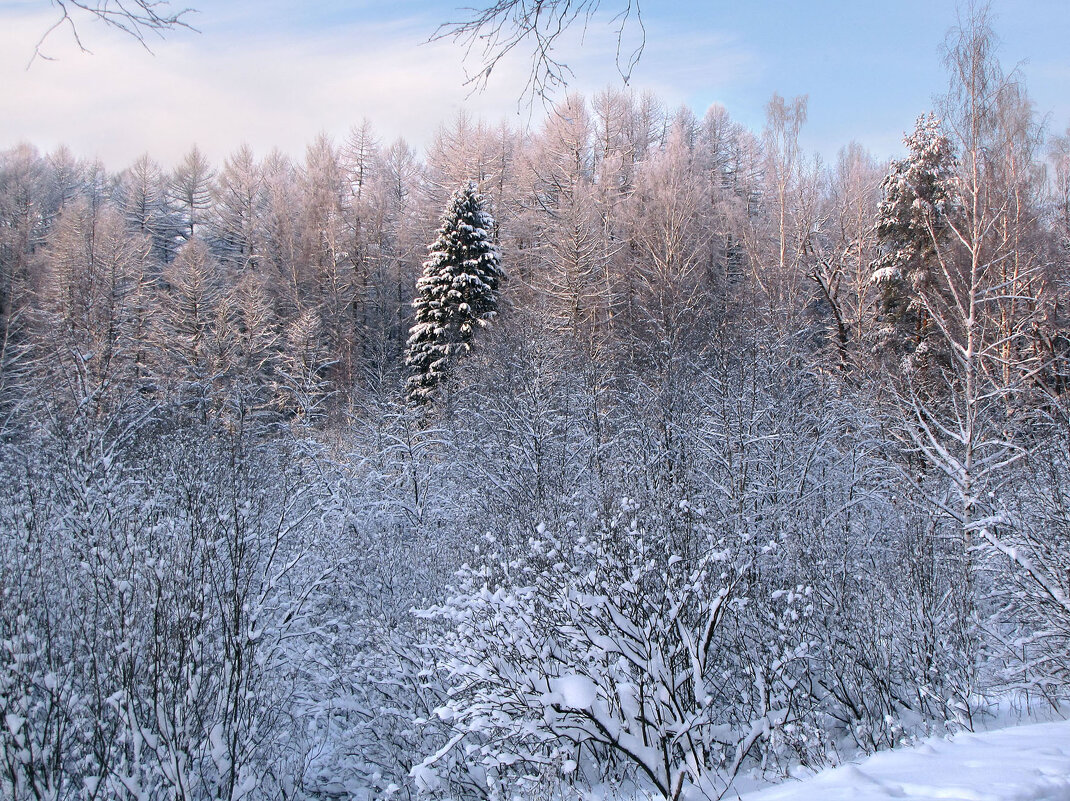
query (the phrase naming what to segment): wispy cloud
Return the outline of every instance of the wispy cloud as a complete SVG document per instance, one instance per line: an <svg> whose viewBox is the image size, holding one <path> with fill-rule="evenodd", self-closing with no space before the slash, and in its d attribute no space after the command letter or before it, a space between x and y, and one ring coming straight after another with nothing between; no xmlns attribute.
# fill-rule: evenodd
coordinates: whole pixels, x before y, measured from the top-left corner
<svg viewBox="0 0 1070 801"><path fill-rule="evenodd" d="M530 65L520 56L502 61L485 91L473 95L466 83L459 48L450 42L423 44L435 25L425 16L349 20L324 26L322 20L295 20L288 30L283 6L278 8L260 7L256 24L244 25L241 9L197 20L204 34L177 34L154 45L155 56L97 25L87 34L95 55L80 54L71 42L58 37L48 44L57 61L39 61L25 69L34 43L53 17L42 13L9 15L0 28L0 73L6 90L0 94L0 148L26 139L45 149L65 142L78 154L100 157L108 166L121 167L145 150L164 163L174 163L194 142L217 160L245 141L263 154L274 146L297 156L320 130L341 137L352 124L367 116L385 141L400 136L419 146L429 142L437 127L462 109L495 122L504 117L519 125L542 114L518 102ZM755 67L753 57L731 41L713 36L670 36L662 32L653 38L633 79L637 88L653 88L669 103L686 103L696 87L740 79ZM610 27L593 25L584 33L575 30L562 44L562 55L576 71L575 88L582 92L621 82L614 66L616 39ZM332 14L330 3L316 13Z"/></svg>
<svg viewBox="0 0 1070 801"><path fill-rule="evenodd" d="M81 155L101 157L109 166L121 167L146 150L163 163L174 163L195 142L217 161L245 141L262 154L276 146L297 157L320 130L337 138L366 116L385 142L401 135L418 147L430 142L437 127L463 109L492 123L504 118L517 126L541 121L543 105L519 103L531 64L520 54L500 62L486 90L473 96L466 85L462 49L451 41L421 44L455 12L456 0L321 0L299 4L290 0L188 0L200 9L190 20L203 33L179 32L162 41L150 36L153 57L134 43L83 19L84 39L96 55L80 54L62 30L48 42L48 52L60 60L26 65L42 32L56 19L56 10L40 0L0 0L0 149L27 139L45 150L64 142ZM667 107L686 104L700 116L711 102L722 102L736 119L757 130L763 125L765 104L772 93L810 95L810 119L803 133L804 142L830 159L844 142L856 138L882 155L898 153L900 135L945 83L936 48L953 16L953 5L914 0L872 6L834 2L717 5L704 0L684 0L646 7L646 48L630 84L637 90L652 89ZM1065 90L1067 68L1062 33L1070 16L1070 4L1016 0L1015 13L1001 23L1007 65L1030 56L1025 71L1039 111L1062 131L1070 112ZM559 56L575 70L570 89L588 94L622 82L616 68L618 41L608 12L562 38ZM637 42L638 28L631 26L620 49L625 60Z"/></svg>

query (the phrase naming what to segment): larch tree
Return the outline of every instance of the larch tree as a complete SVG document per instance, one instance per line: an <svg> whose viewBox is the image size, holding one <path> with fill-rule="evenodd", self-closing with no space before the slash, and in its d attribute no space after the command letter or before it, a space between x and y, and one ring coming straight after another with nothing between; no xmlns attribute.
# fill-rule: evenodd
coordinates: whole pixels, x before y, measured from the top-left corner
<svg viewBox="0 0 1070 801"><path fill-rule="evenodd" d="M38 155L30 145L20 145L0 154L0 406L6 407L18 395L15 391L21 367L25 329L24 313L33 294L31 267L34 252L44 240L45 221L42 217L42 204L37 201L46 179Z"/></svg>
<svg viewBox="0 0 1070 801"><path fill-rule="evenodd" d="M351 271L350 281L351 300L347 313L351 345L349 373L353 375L358 359L369 357L368 334L373 327L372 320L381 319L382 296L387 282L383 280L382 259L385 208L382 176L384 172L382 154L371 123L366 119L352 128L339 155L339 165L344 183L343 226L344 245Z"/></svg>
<svg viewBox="0 0 1070 801"><path fill-rule="evenodd" d="M258 228L266 200L263 173L248 145L243 145L226 159L213 189L212 232L223 261L238 273L259 268L262 258L261 233Z"/></svg>
<svg viewBox="0 0 1070 801"><path fill-rule="evenodd" d="M598 339L598 328L608 318L609 296L599 297L604 282L600 281L600 224L593 182L592 124L584 99L572 94L556 107L529 147L522 162L522 183L528 195L525 221L534 244L528 248L536 254L535 263L525 273L517 272L522 283L530 283L538 294L545 298L547 313L554 326L593 346Z"/></svg>
<svg viewBox="0 0 1070 801"><path fill-rule="evenodd" d="M55 220L63 206L75 198L85 188L87 167L84 161L77 159L66 146L62 145L44 158L45 174L43 181L44 209L42 213L45 221L50 223Z"/></svg>
<svg viewBox="0 0 1070 801"><path fill-rule="evenodd" d="M407 345L406 364L411 373L407 386L407 395L410 401L421 403L429 401L448 378L458 358L470 352L476 330L486 327L497 314L499 285L504 276L499 250L493 239L494 219L486 209L483 198L473 181L453 194L417 285L417 296L414 301L415 319Z"/></svg>
<svg viewBox="0 0 1070 801"><path fill-rule="evenodd" d="M197 147L193 146L173 172L170 184L170 198L179 211L183 231L181 235L186 242L191 239L198 233L198 227L204 223L208 212L212 206L212 190L215 173L207 159Z"/></svg>
<svg viewBox="0 0 1070 801"><path fill-rule="evenodd" d="M351 250L348 246L348 234L346 228L348 182L338 149L325 134L321 134L307 149L304 164L298 175L299 203L297 218L301 282L306 288L300 317L310 307L316 307L316 328L328 346L339 358L335 363L335 377L347 384L353 377L353 356L361 332L352 325L351 311L357 292Z"/></svg>
<svg viewBox="0 0 1070 801"><path fill-rule="evenodd" d="M226 304L221 303L223 295L219 264L202 240L194 239L184 246L163 273L164 286L160 287L157 303L158 310L151 335L156 356L158 373L179 404L187 408L200 420L207 421L219 398L216 391L231 360L228 353L233 326L228 317Z"/></svg>
<svg viewBox="0 0 1070 801"><path fill-rule="evenodd" d="M159 165L146 154L141 155L121 176L117 190L117 202L128 227L134 232L151 238L154 256L161 261L168 261L173 257L174 241L178 233L176 221L167 200L167 182Z"/></svg>
<svg viewBox="0 0 1070 801"><path fill-rule="evenodd" d="M297 210L301 208L297 173L289 157L276 150L268 155L261 165L265 203L260 225L263 234L264 262L276 309L289 320L298 316L305 305L306 290L301 269L299 225Z"/></svg>
<svg viewBox="0 0 1070 801"><path fill-rule="evenodd" d="M641 341L657 343L659 371L667 368L666 362L673 360L687 344L697 346L704 338L699 332L706 321L704 311L712 306L704 295L708 285L703 267L708 259L708 235L699 173L694 169L695 149L692 143L695 119L687 112L675 120L664 149L644 164L637 181L638 190L632 197L632 227L629 237L638 256L631 271L636 279L633 323Z"/></svg>
<svg viewBox="0 0 1070 801"><path fill-rule="evenodd" d="M420 272L425 245L423 238L426 227L422 222L419 199L421 194L422 169L415 152L403 139L398 138L384 151L382 181L380 189L383 195L383 222L377 234L381 247L380 262L384 267L384 297L381 339L383 352L399 357L403 354L408 334L408 316L415 284Z"/></svg>
<svg viewBox="0 0 1070 801"><path fill-rule="evenodd" d="M122 404L137 369L138 348L137 341L143 322L143 295L145 266L150 248L148 237L126 230L120 211L110 203L95 208L82 198L67 205L50 233L42 256L48 266L40 280L42 355L47 354L54 366L62 371L53 386L66 390L68 401L79 404L91 401L98 413Z"/></svg>

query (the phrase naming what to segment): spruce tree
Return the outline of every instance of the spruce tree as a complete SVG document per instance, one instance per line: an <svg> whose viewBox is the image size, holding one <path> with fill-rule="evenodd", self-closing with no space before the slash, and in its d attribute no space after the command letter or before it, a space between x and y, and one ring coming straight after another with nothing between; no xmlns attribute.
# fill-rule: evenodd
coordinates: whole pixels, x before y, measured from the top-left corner
<svg viewBox="0 0 1070 801"><path fill-rule="evenodd" d="M438 387L445 382L458 358L470 352L476 330L486 327L496 314L498 303L498 287L504 276L500 266L500 254L491 234L495 223L473 181L453 194L442 219L442 223L416 286L417 296L413 303L416 320L407 343L406 364L411 373L407 385L407 397L412 402L425 403L433 397Z"/></svg>
<svg viewBox="0 0 1070 801"><path fill-rule="evenodd" d="M960 202L956 179L957 164L951 142L941 129L941 122L934 114L918 117L914 132L904 139L909 152L905 159L893 161L881 187L883 196L878 209L876 229L880 254L873 264L872 280L880 292L878 310L881 320L880 336L882 349L905 354L909 366L927 350L931 325L921 296L934 290L932 270L937 266L938 250L944 248L951 233L949 223L958 212Z"/></svg>

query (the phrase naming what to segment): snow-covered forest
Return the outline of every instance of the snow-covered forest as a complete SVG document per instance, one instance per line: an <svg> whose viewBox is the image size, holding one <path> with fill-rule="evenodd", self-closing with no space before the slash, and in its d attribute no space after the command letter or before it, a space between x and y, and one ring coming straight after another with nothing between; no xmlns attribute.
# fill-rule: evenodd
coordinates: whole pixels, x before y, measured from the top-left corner
<svg viewBox="0 0 1070 801"><path fill-rule="evenodd" d="M423 154L361 122L343 142L318 137L301 160L239 148L219 164L194 149L171 170L142 155L121 171L27 144L0 153L0 798L29 799L564 799L615 791L665 799L720 798L742 776L765 781L978 724L997 701L1059 703L1070 678L1070 141L1040 124L1019 74L1002 71L983 16L950 40L946 93L903 126L904 156L887 164L850 143L828 164L801 148L808 101L772 97L763 129L750 131L716 106L702 117L617 89L564 99L528 132L457 116Z"/></svg>

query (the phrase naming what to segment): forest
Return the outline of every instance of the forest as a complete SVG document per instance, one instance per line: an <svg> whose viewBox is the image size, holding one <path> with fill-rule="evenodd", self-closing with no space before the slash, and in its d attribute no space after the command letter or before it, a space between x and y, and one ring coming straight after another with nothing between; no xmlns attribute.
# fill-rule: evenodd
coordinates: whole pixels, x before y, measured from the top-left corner
<svg viewBox="0 0 1070 801"><path fill-rule="evenodd" d="M216 165L195 147L171 170L144 154L118 173L59 148L45 155L28 143L0 153L0 796L18 801L415 799L732 798L740 780L765 781L977 725L996 707L1061 704L1070 676L1070 133L1058 136L1037 115L1020 72L1001 68L991 27L978 16L948 38L946 89L916 120L905 119L903 157L884 163L851 143L829 164L800 146L808 99L772 96L762 130L749 130L716 105L702 117L623 89L563 98L531 131L456 116L422 154L360 122L342 142L319 136L300 159L240 147Z"/></svg>

